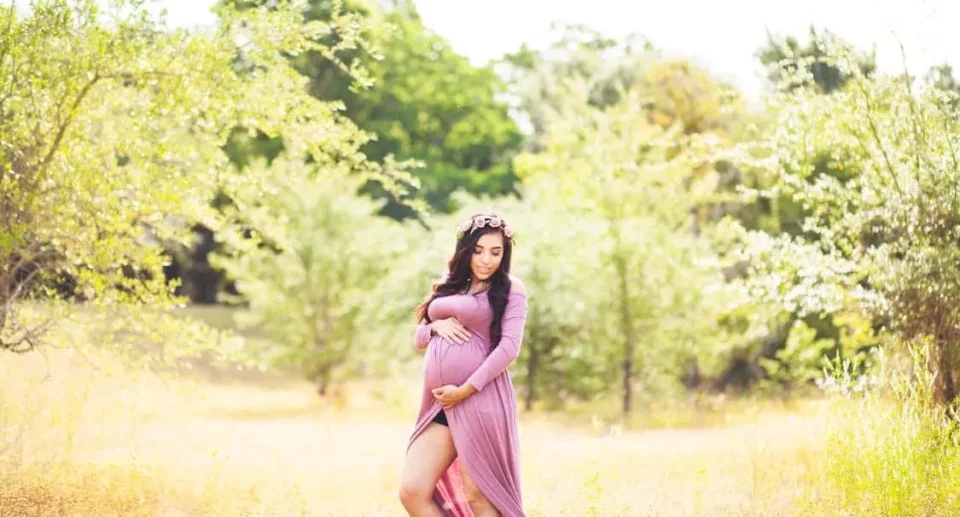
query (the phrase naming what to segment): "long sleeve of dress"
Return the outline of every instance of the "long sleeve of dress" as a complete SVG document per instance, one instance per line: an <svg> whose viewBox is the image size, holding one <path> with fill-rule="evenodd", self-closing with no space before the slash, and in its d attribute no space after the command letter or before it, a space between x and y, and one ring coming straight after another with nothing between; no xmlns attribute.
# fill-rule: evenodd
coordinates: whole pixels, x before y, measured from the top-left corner
<svg viewBox="0 0 960 517"><path fill-rule="evenodd" d="M421 322L416 329L414 336L414 342L415 348L419 350L425 348L426 348L431 336L432 331L429 323Z"/></svg>
<svg viewBox="0 0 960 517"><path fill-rule="evenodd" d="M473 385L477 391L481 390L492 380L507 369L507 367L519 357L528 307L527 298L524 292L514 291L509 293L508 302L501 323L501 337L498 345L485 359L469 378L467 382Z"/></svg>

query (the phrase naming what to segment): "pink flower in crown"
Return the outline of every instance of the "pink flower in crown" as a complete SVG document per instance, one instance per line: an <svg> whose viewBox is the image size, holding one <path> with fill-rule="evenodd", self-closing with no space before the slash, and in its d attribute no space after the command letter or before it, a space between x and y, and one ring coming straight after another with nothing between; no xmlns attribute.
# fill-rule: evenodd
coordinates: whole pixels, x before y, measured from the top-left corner
<svg viewBox="0 0 960 517"><path fill-rule="evenodd" d="M489 225L494 228L498 228L502 225L502 221L499 216L494 215L490 218Z"/></svg>
<svg viewBox="0 0 960 517"><path fill-rule="evenodd" d="M505 225L504 224L503 229L504 235L509 239L513 237L513 231L509 226Z"/></svg>
<svg viewBox="0 0 960 517"><path fill-rule="evenodd" d="M467 220L458 227L458 229L461 233L465 233L469 231L470 231L471 228L473 223L472 220Z"/></svg>
<svg viewBox="0 0 960 517"><path fill-rule="evenodd" d="M474 226L477 228L483 228L485 225L485 217L481 215L479 215L474 217L473 222Z"/></svg>

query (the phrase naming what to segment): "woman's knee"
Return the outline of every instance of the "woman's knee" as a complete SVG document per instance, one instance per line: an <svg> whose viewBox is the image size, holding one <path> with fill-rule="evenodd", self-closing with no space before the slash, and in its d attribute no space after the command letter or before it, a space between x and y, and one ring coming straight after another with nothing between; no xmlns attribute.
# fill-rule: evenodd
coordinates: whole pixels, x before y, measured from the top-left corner
<svg viewBox="0 0 960 517"><path fill-rule="evenodd" d="M403 481L400 486L399 497L402 504L406 507L416 507L430 501L432 497L433 487L430 487L425 484L414 481Z"/></svg>

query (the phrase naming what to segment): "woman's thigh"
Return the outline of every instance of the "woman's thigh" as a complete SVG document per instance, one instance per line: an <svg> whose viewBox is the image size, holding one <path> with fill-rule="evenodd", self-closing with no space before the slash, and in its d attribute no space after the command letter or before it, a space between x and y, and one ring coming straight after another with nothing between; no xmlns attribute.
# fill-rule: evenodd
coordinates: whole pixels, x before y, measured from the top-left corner
<svg viewBox="0 0 960 517"><path fill-rule="evenodd" d="M408 449L401 479L401 487L408 490L426 491L431 494L439 478L456 458L456 453L451 435L448 427L432 422L427 427L416 439Z"/></svg>

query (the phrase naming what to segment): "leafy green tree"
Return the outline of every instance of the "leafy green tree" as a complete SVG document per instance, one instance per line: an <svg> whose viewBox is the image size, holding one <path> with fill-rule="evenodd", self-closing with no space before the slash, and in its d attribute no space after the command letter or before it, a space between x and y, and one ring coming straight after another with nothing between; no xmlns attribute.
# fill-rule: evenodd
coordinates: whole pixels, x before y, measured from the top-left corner
<svg viewBox="0 0 960 517"><path fill-rule="evenodd" d="M843 48L856 62L856 73L869 77L876 69L875 52L865 53L857 51L836 35L828 31L818 32L811 26L809 42L804 47L792 36L779 41L769 34L767 45L757 52L757 56L767 68L770 80L781 92L809 88L826 95L842 89L853 76L832 62L828 48ZM803 220L810 215L805 212L803 205L788 195L764 196L736 211L736 215L749 229L757 229L773 233L783 233L810 238L817 238L803 229ZM828 174L843 181L859 173L855 168L845 167L832 150L821 148L816 156L811 156L809 161L816 168L816 175ZM755 189L765 189L777 182L771 171L753 170L741 173L744 186ZM758 133L770 130L766 120L755 128ZM755 136L743 134L743 140L750 140Z"/></svg>
<svg viewBox="0 0 960 517"><path fill-rule="evenodd" d="M717 342L706 338L715 321L723 296L705 296L709 287L723 284L719 269L712 263L708 243L691 232L691 208L712 190L708 179L693 181L690 171L699 158L675 152L680 134L676 127L666 131L649 121L642 97L634 91L617 104L599 110L589 103L589 88L581 85L580 96L571 98L550 124L543 152L519 156L517 166L524 180L564 207L561 212L589 224L590 240L579 245L598 251L597 270L590 273L595 285L602 286L600 307L606 308L595 315L602 330L591 337L607 344L603 351L608 361L617 363L622 385L622 409L625 416L633 409L635 384L642 380L647 384L662 371L678 377L683 361L696 354L697 345L707 347Z"/></svg>
<svg viewBox="0 0 960 517"><path fill-rule="evenodd" d="M944 91L951 91L955 92L960 91L960 85L953 76L953 67L948 64L944 64L933 67L929 70L926 78L928 83L937 88Z"/></svg>
<svg viewBox="0 0 960 517"><path fill-rule="evenodd" d="M825 364L824 359L828 351L836 346L835 340L817 337L817 331L807 325L801 320L795 320L790 330L784 347L777 351L773 359L761 357L760 363L770 377L776 382L789 385L808 382L821 377Z"/></svg>
<svg viewBox="0 0 960 517"><path fill-rule="evenodd" d="M553 29L559 33L557 38L546 50L535 50L525 45L515 52L505 55L496 65L498 72L505 77L509 86L509 95L515 114L531 127L526 144L527 148L534 151L542 149L541 140L549 130L549 124L554 112L561 109L565 99L571 94L568 90L570 81L581 81L587 84L589 104L601 108L618 102L626 90L639 80L657 56L648 40L637 37L629 37L622 40L611 39L585 25L571 24L554 24Z"/></svg>
<svg viewBox="0 0 960 517"><path fill-rule="evenodd" d="M912 79L902 76L869 77L862 73L857 58L841 47L827 47L827 61L848 77L848 87L825 97L812 88L802 88L776 96L770 106L775 124L767 137L744 149L750 166L777 172L776 189L797 199L805 208L804 230L816 239L754 236L751 246L769 298L798 313L835 312L852 300L860 302L876 320L884 323L904 342L928 345L931 370L935 375L936 400L951 404L957 397L957 363L960 321L960 285L957 224L960 219L960 201L956 145L960 132L954 112L944 100L956 99L956 94L939 90L915 91ZM819 172L813 158L822 154L830 155L836 169L858 171L846 179Z"/></svg>
<svg viewBox="0 0 960 517"><path fill-rule="evenodd" d="M376 215L378 204L356 194L361 178L349 175L349 169L322 169L305 166L302 161L280 156L269 167L262 162L252 167L254 173L271 179L267 184L239 186L227 214L245 231L227 231L226 253L214 255L213 262L235 280L238 291L251 309L242 324L257 327L273 339L270 349L266 351L275 365L299 367L308 378L315 381L319 395L325 395L338 376L358 367L357 358L365 355L361 348L379 342L380 332L391 325L391 318L384 308L389 302L381 291L382 283L399 261L400 252L408 246L399 224Z"/></svg>
<svg viewBox="0 0 960 517"><path fill-rule="evenodd" d="M314 50L286 54L296 69L309 78L308 91L318 99L331 101L342 108L342 113L373 136L361 148L368 158L381 163L389 157L416 159L422 165L414 170L419 196L412 196L414 189L390 189L379 180L366 183L362 190L387 201L381 212L399 220L422 213L429 208L446 212L454 208L450 193L459 189L478 194L502 194L514 191L515 179L509 159L522 140L504 105L494 98L501 88L499 79L488 68L477 68L452 50L445 41L425 28L412 4L402 1L390 7L380 7L376 3L357 0L345 3L317 1L306 4L303 23L322 22L343 30L315 30L310 33L321 45ZM234 290L230 280L209 265L208 254L219 249L211 229L202 225L195 226L196 242L187 248L169 242L166 249L174 257L167 276L182 282L179 291L195 302L211 303L221 290ZM282 137L237 125L223 148L240 169L259 157L274 159L285 149ZM260 1L224 0L224 4L242 10L262 8L268 4ZM229 202L228 197L220 195L217 207Z"/></svg>
<svg viewBox="0 0 960 517"><path fill-rule="evenodd" d="M611 39L583 25L553 25L559 33L556 41L544 50L535 50L526 46L502 58L497 66L511 86L510 94L517 114L529 122L532 133L527 146L536 151L541 136L545 134L552 113L559 109L570 92L566 91L570 81L584 81L587 85L590 104L599 108L618 103L630 90L639 89L645 95L651 121L663 127L681 123L687 134L712 132L717 135L729 136L738 131L743 115L742 103L735 89L719 81L686 60L668 58L649 41L639 36Z"/></svg>
<svg viewBox="0 0 960 517"><path fill-rule="evenodd" d="M960 93L960 84L953 76L953 67L947 63L941 65L932 67L928 72L925 77L927 85L944 92L952 92L953 96L949 94L942 99L951 109L957 110L960 105L956 100L956 95Z"/></svg>
<svg viewBox="0 0 960 517"><path fill-rule="evenodd" d="M555 26L561 31L558 39L546 49L538 51L525 47L503 58L498 68L508 79L518 117L527 119L532 127L527 146L531 150L540 150L554 113L561 109L567 98L578 93L568 91L571 84L583 84L588 91L588 104L601 109L617 103L626 95L639 95L649 122L670 131L676 125L687 138L677 141L677 154L682 146L715 147L728 144L743 135L748 116L739 93L684 59L668 59L648 41L638 37L630 37L619 40L610 39L582 25ZM720 174L715 198L694 208L700 221L716 221L729 213L743 212L741 196L734 193L737 186L747 180L740 171L726 162L715 163L710 152L700 152L702 162L692 165L691 175Z"/></svg>
<svg viewBox="0 0 960 517"><path fill-rule="evenodd" d="M571 214L566 214L549 198L549 194L526 189L524 205L505 206L514 221L520 220L518 248L522 255L514 269L523 279L532 300L525 333L525 345L520 356L517 380L524 386L524 403L527 410L533 409L539 401L543 401L551 408L559 408L570 399L588 400L610 391L609 379L616 377L616 372L606 359L604 340L597 338L601 331L596 314L601 311L603 299L596 291L594 272L601 256L599 248L593 246L592 224Z"/></svg>
<svg viewBox="0 0 960 517"><path fill-rule="evenodd" d="M853 52L852 48L829 31L819 32L812 26L809 31L810 40L805 46L793 37L778 39L768 32L768 42L756 54L763 65L767 67L769 80L773 83L785 88L796 88L804 84L813 84L820 93L829 94L842 88L853 75L825 59L829 55L824 42L829 40L834 45L841 44ZM859 53L854 57L858 73L868 76L876 71L876 58L875 51L868 53Z"/></svg>
<svg viewBox="0 0 960 517"><path fill-rule="evenodd" d="M541 52L526 48L505 57L501 68L507 76L520 113L529 118L533 129L528 146L532 151L543 150L557 112L571 96L580 94L571 90L572 83L583 87L587 105L600 109L614 105L631 94L648 122L676 135L664 158L671 160L681 153L688 160L684 165L688 182L712 186L687 207L694 216L689 230L710 232L713 225L727 216L735 217L751 228L761 228L777 233L802 234L802 211L799 204L787 196L760 198L746 204L739 190L742 186L762 188L775 181L769 171L741 168L721 152L733 143L752 134L747 129L751 127L765 128L763 118L747 113L738 92L683 60L666 59L648 42L639 40L614 41L580 25L565 28L557 42ZM763 358L773 358L786 341L793 319L762 311L756 306L744 306L724 316L717 325L717 345L712 354L698 353L687 356L684 377L688 387L701 386L722 389L734 384L745 386L766 374L757 362ZM819 157L819 167L829 170L830 157ZM829 326L816 325L826 335L837 330ZM841 171L833 171L839 177L846 175Z"/></svg>
<svg viewBox="0 0 960 517"><path fill-rule="evenodd" d="M839 331L830 315L801 315L785 312L778 315L767 314L766 318L771 325L769 334L744 344L729 360L729 364L714 382L716 387L721 389L731 384L746 386L759 378L773 375L782 378L791 375L789 368L799 371L800 365L792 365L790 360L800 357L782 349L793 347L806 351L807 344L833 342L833 347L819 347L812 354L838 354L836 337ZM786 234L816 240L817 236L804 228L804 220L810 215L802 203L788 193L776 191L769 195L756 197L746 202L737 192L741 189L767 189L777 183L777 171L760 168L743 168L740 162L723 157L716 163L723 176L721 191L727 194L718 203L701 207L701 212L712 218L728 214L733 216L748 229L759 230L775 235ZM811 28L809 43L804 47L792 37L780 42L768 34L768 44L756 54L767 67L771 81L779 88L788 91L806 87L821 93L829 93L841 89L849 77L830 61L826 49L831 46L840 46L854 52L847 44L828 31L821 35ZM839 163L833 149L821 149L807 161L815 168L815 175L827 174L843 182L859 173L857 169ZM752 116L754 124L741 125L742 130L735 133L735 140L741 141L764 137L759 135L773 130L763 113ZM858 70L864 74L871 74L875 67L873 54L858 54ZM793 339L801 321L816 332L816 339Z"/></svg>
<svg viewBox="0 0 960 517"><path fill-rule="evenodd" d="M29 351L40 343L41 333L53 323L28 325L18 309L26 298L81 300L100 307L151 305L170 308L177 301L161 270L167 260L159 243L169 241L189 242L191 223L201 222L217 229L224 220L210 203L217 192L266 181L256 174L235 175L222 149L232 128L242 125L270 136L289 135L301 143L297 153L321 164L334 162L383 176L357 149L366 137L336 112L336 105L310 97L304 90L306 80L291 67L285 55L323 48L311 34L339 29L349 35L351 27L321 22L304 23L300 14L286 7L238 12L223 7L220 26L206 34L166 29L135 2L117 2L104 11L95 1L38 0L25 15L9 6L0 7L0 204L0 341L4 350Z"/></svg>
<svg viewBox="0 0 960 517"><path fill-rule="evenodd" d="M363 146L363 151L371 160L380 161L388 156L419 161L423 166L413 171L420 184L419 196L431 209L447 212L455 208L450 199L451 193L461 190L478 195L499 195L513 193L516 179L511 166L511 158L522 142L522 136L498 96L503 87L492 68L472 66L466 57L456 53L445 40L425 27L412 2L404 0L385 6L363 1L327 2L317 0L309 3L305 19L327 22L337 16L348 16L363 20L368 28L363 33L366 44L345 50L346 54L360 61L368 73L360 84L353 79L353 71L330 60L323 50L291 56L292 63L309 79L309 92L319 99L342 102L344 114L362 129L377 136ZM390 196L376 183L366 185L367 191L388 201L383 210L387 216L399 219L414 216L417 209ZM331 48L337 46L343 37L341 33L324 33L317 38Z"/></svg>
<svg viewBox="0 0 960 517"><path fill-rule="evenodd" d="M639 80L638 86L648 96L651 121L665 128L675 124L681 125L684 134L710 134L718 138L731 139L737 137L746 117L741 96L734 88L715 79L705 71L683 59L661 59L652 63Z"/></svg>

